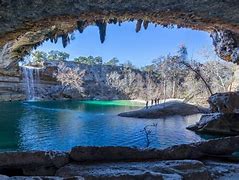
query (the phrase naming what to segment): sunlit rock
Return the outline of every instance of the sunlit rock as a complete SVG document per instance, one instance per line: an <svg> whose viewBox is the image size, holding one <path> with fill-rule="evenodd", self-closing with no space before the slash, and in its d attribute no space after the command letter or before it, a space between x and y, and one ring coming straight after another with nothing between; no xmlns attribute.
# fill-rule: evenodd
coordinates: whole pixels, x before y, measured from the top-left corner
<svg viewBox="0 0 239 180"><path fill-rule="evenodd" d="M237 113L228 113L224 114L218 113L211 113L213 114L203 115L201 118L199 122L194 125L187 127L187 129L195 131L201 133L211 134L224 135L239 135L239 114Z"/></svg>
<svg viewBox="0 0 239 180"><path fill-rule="evenodd" d="M201 113L207 113L210 111L206 108L202 107L191 104L185 103L181 101L179 101L173 100L175 101L162 102L161 104L145 109L147 108L145 108L138 110L120 113L119 116L126 117L142 118L151 119L163 118L164 117L178 115L184 116Z"/></svg>
<svg viewBox="0 0 239 180"><path fill-rule="evenodd" d="M208 102L210 106L210 110L211 112L228 113L238 113L239 111L239 93L237 92L228 92L224 93L217 93L209 97Z"/></svg>
<svg viewBox="0 0 239 180"><path fill-rule="evenodd" d="M213 45L214 43L216 53L223 59L227 61L230 61L234 63L239 63L239 47L238 43L239 37L237 34L233 34L231 31L227 30L216 30L211 33L211 36L213 40Z"/></svg>
<svg viewBox="0 0 239 180"><path fill-rule="evenodd" d="M64 166L66 167L61 168L57 171L57 175L65 177L74 176L81 176L87 179L101 178L104 179L158 179L192 179L190 178L197 179L204 179L206 180L210 178L208 171L206 167L202 162L193 160L184 160L180 161L167 161L145 162L137 163L133 162L123 163L103 163L83 165L79 164L71 164Z"/></svg>

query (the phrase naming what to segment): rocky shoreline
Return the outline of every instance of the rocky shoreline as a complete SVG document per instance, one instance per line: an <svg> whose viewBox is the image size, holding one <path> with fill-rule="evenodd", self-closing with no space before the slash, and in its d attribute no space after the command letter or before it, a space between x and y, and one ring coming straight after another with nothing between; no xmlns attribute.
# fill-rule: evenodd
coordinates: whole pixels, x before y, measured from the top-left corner
<svg viewBox="0 0 239 180"><path fill-rule="evenodd" d="M238 92L230 92L226 93L217 93L211 96L208 100L210 106L210 110L211 114L203 115L197 123L188 127L187 128L187 129L203 134L214 134L222 136L233 135L239 135L239 115L238 111L239 103L238 105L239 96Z"/></svg>
<svg viewBox="0 0 239 180"><path fill-rule="evenodd" d="M152 107L142 109L134 111L120 113L119 116L126 117L141 118L152 119L163 118L163 117L179 115L184 116L202 113L202 114L209 113L209 109L203 107L197 106L179 101L171 101L167 102L152 106Z"/></svg>
<svg viewBox="0 0 239 180"><path fill-rule="evenodd" d="M225 177L232 176L239 172L238 164L239 158L231 156L234 152L239 151L239 136L229 137L188 144L177 145L164 149L142 149L126 147L75 147L69 152L43 151L15 152L4 152L0 153L0 179L82 179L146 179L165 179L169 178L174 179L212 179L218 177ZM225 157L230 157L236 162L225 161ZM214 160L216 156L217 161Z"/></svg>

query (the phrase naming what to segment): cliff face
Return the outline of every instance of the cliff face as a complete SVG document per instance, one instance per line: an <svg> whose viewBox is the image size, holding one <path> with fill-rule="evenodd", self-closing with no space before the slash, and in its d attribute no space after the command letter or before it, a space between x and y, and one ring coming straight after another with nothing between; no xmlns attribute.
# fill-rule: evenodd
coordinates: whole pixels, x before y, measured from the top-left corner
<svg viewBox="0 0 239 180"><path fill-rule="evenodd" d="M61 62L48 62L43 69L39 70L40 80L35 81L34 88L36 98L46 100L67 98L80 99L102 99L106 100L115 99L147 99L156 98L159 94L159 87L160 83L155 76L140 71L122 67L116 66L94 65L90 65L80 64L72 62L64 62L65 66L73 68L77 68L84 73L82 79L83 83L81 89L69 88L64 89L60 82L57 82L56 77L58 67ZM0 100L4 101L15 100L21 100L26 99L27 86L24 80L24 74L20 71L21 76L5 76L7 75L0 76ZM33 71L33 77L36 78L36 73L37 72Z"/></svg>
<svg viewBox="0 0 239 180"><path fill-rule="evenodd" d="M0 101L13 101L22 100L26 98L26 97L23 91L22 90L23 83L21 81L20 77L13 77L5 76L0 75Z"/></svg>
<svg viewBox="0 0 239 180"><path fill-rule="evenodd" d="M80 72L84 72L82 79L83 83L80 89L68 88L62 91L63 87L57 83L54 77L57 72L58 65L63 62L52 62L47 64L46 68L41 72L41 79L52 83L56 83L54 90L49 91L49 94L42 98L60 98L64 97L78 99L128 99L142 99L153 98L150 94L154 94L154 99L158 95L159 83L155 76L149 75L138 70L116 66L96 65L90 65L80 64L72 62L64 62L65 67L78 68ZM40 92L45 88L44 87L40 90L39 94L44 94ZM55 91L55 94L51 93Z"/></svg>

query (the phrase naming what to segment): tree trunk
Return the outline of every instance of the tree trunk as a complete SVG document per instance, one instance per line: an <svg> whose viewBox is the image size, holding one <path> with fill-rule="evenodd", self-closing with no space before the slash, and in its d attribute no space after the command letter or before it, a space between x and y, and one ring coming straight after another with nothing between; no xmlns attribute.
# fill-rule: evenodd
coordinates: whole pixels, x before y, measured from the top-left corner
<svg viewBox="0 0 239 180"><path fill-rule="evenodd" d="M176 82L177 81L173 80L172 85L172 93L171 97L174 98L175 98L176 94Z"/></svg>

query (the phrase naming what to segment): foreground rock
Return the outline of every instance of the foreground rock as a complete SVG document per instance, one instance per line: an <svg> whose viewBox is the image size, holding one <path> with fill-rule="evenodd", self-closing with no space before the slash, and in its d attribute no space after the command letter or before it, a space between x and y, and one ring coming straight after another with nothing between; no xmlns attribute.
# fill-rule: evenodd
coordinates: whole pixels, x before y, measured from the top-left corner
<svg viewBox="0 0 239 180"><path fill-rule="evenodd" d="M146 162L136 163L138 162L120 163L106 163L89 165L87 164L70 164L62 168L57 171L56 175L61 176L67 177L72 176L81 176L87 179L92 179L96 178L105 179L192 179L190 178L199 179L206 179L204 180L210 179L210 177L207 169L203 163L199 161L191 160L183 160L179 161L166 161Z"/></svg>
<svg viewBox="0 0 239 180"><path fill-rule="evenodd" d="M179 115L184 116L201 113L207 113L210 111L206 108L200 107L182 102L180 101L170 101L151 107L150 107L147 109L142 109L134 111L121 113L118 115L124 117L144 118L154 119L159 118L170 116Z"/></svg>
<svg viewBox="0 0 239 180"><path fill-rule="evenodd" d="M187 127L187 129L202 133L210 134L227 135L239 135L239 114L235 113L219 114L221 113L211 113L213 114L203 115L201 118L199 122L194 125Z"/></svg>
<svg viewBox="0 0 239 180"><path fill-rule="evenodd" d="M3 173L11 175L17 174L26 175L54 175L56 170L57 169L63 166L68 163L69 163L69 156L67 153L59 152L55 152L51 151L47 152L41 151L33 151L31 152L8 152L0 153L0 174Z"/></svg>
<svg viewBox="0 0 239 180"><path fill-rule="evenodd" d="M227 162L206 160L207 161L183 160L177 160L175 161L166 161L144 162L136 163L138 162L123 163L125 162L117 163L108 163L86 164L80 164L72 163L65 166L61 168L57 171L56 176L15 176L11 177L0 175L0 180L64 180L75 179L73 180L94 179L158 179L171 179L176 180L187 179L191 180L192 179L198 180L217 179L223 180L230 179L238 179L239 169L239 164Z"/></svg>
<svg viewBox="0 0 239 180"><path fill-rule="evenodd" d="M48 179L126 179L200 179L211 179L214 175L218 177L220 168L214 168L213 172L202 162L206 159L225 159L225 156L236 159L231 154L239 150L239 136L230 137L195 143L174 146L164 149L141 149L125 147L76 147L71 150L69 158L69 153L34 151L36 152L12 152L0 153L0 178L5 179ZM228 172L235 173L235 167L232 171L228 170ZM230 169L230 166L224 168ZM32 176L41 176L39 177L30 177ZM55 176L53 177L46 177L44 176ZM225 175L225 173L221 173L221 175ZM213 166L211 162L210 167Z"/></svg>
<svg viewBox="0 0 239 180"><path fill-rule="evenodd" d="M239 163L237 162L233 162L235 163L229 162L217 161L205 160L207 161L203 161L204 165L206 166L209 171L210 175L212 179L226 180L230 179L231 180L237 180L239 176Z"/></svg>
<svg viewBox="0 0 239 180"><path fill-rule="evenodd" d="M231 154L239 149L239 135L234 137L220 138L212 140L195 143L189 144L185 144L173 146L162 150L160 149L141 149L125 147L75 147L71 150L70 155L71 159L78 162L97 162L101 161L105 162L130 161L135 161L158 160L173 160L194 159L198 159L212 155L224 155Z"/></svg>

